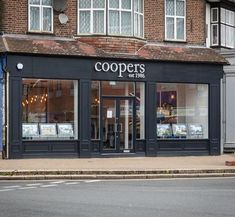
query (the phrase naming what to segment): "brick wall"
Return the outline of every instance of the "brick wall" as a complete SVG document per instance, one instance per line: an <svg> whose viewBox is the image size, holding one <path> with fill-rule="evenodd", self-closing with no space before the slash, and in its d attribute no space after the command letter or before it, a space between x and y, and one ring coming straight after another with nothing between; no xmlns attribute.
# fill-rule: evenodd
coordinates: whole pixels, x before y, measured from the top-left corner
<svg viewBox="0 0 235 217"><path fill-rule="evenodd" d="M2 13L1 12L3 19L0 23L0 30L6 33L26 34L28 30L28 9L27 0L0 0ZM148 41L155 41L160 42L164 41L165 30L164 7L164 0L145 0L145 14L144 12L145 19L144 23L145 29L145 39ZM205 0L186 0L187 4L187 21L186 25L187 27L187 42L195 44L205 44L205 37L204 33L205 25ZM65 12L69 19L68 23L64 25L60 24L58 18L59 13L54 11L54 35L58 36L69 37L76 36L77 30L77 0L67 0L67 8L66 12ZM106 39L105 37L101 37L96 41L91 37L87 38L83 37L79 40L90 42L88 43L93 43L99 47L103 44L103 46L107 48L107 44L114 43L113 47L114 51L116 46L120 45L120 40L115 37L109 37ZM138 48L139 40L134 44L133 39L121 39L125 41L125 46L129 45Z"/></svg>

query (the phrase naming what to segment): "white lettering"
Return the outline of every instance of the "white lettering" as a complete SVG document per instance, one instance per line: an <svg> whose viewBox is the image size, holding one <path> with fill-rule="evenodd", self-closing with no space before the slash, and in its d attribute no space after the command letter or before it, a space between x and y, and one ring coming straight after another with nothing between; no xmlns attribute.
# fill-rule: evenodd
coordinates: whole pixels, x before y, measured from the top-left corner
<svg viewBox="0 0 235 217"><path fill-rule="evenodd" d="M145 71L145 65L144 64L140 64L140 73L144 73Z"/></svg>
<svg viewBox="0 0 235 217"><path fill-rule="evenodd" d="M118 77L123 77L123 73L126 71L127 67L125 63L120 63L119 66L119 73Z"/></svg>
<svg viewBox="0 0 235 217"><path fill-rule="evenodd" d="M109 64L106 62L105 61L102 65L102 69L104 72L108 72L110 68Z"/></svg>
<svg viewBox="0 0 235 217"><path fill-rule="evenodd" d="M101 66L101 62L97 62L95 65L95 70L97 71L101 71L102 70L101 67L99 69L98 66Z"/></svg>
<svg viewBox="0 0 235 217"><path fill-rule="evenodd" d="M133 70L134 66L134 65L130 63L130 64L127 65L127 71L130 73L134 72L134 68Z"/></svg>
<svg viewBox="0 0 235 217"><path fill-rule="evenodd" d="M113 63L103 62L97 62L95 65L95 71L100 72L111 72L115 73L116 72L118 73L118 77L120 78L124 77L124 73L128 73L127 74L126 76L130 78L145 78L145 74L144 74L146 70L145 68L145 64L141 64L135 63L137 64L129 63L119 63L111 62Z"/></svg>
<svg viewBox="0 0 235 217"><path fill-rule="evenodd" d="M112 72L117 72L118 70L118 64L114 63L112 63L110 67L110 68Z"/></svg>
<svg viewBox="0 0 235 217"><path fill-rule="evenodd" d="M135 64L134 67L135 68L134 72L137 73L138 73L138 69L140 64Z"/></svg>

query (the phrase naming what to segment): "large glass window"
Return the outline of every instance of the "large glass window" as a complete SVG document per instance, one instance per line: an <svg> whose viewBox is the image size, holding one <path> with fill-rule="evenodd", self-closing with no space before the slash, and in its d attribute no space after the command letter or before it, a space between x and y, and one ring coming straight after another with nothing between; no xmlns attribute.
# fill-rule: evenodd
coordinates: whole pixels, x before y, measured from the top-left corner
<svg viewBox="0 0 235 217"><path fill-rule="evenodd" d="M165 0L165 36L166 40L185 40L185 0Z"/></svg>
<svg viewBox="0 0 235 217"><path fill-rule="evenodd" d="M98 81L92 81L91 88L92 93L91 94L91 139L99 139L100 137L100 82Z"/></svg>
<svg viewBox="0 0 235 217"><path fill-rule="evenodd" d="M52 32L53 30L53 15L52 0L29 0L29 31Z"/></svg>
<svg viewBox="0 0 235 217"><path fill-rule="evenodd" d="M235 12L224 8L219 8L215 7L217 8L211 8L211 46L220 46L230 48L235 48L235 39L234 41L235 33ZM219 12L220 9L220 14ZM220 28L220 33L219 31Z"/></svg>
<svg viewBox="0 0 235 217"><path fill-rule="evenodd" d="M158 83L156 86L157 102L157 106L156 110L157 114L157 135L158 139L208 139L208 85L204 84L192 84L170 83Z"/></svg>
<svg viewBox="0 0 235 217"><path fill-rule="evenodd" d="M145 139L145 84L142 82L137 82L136 85L136 138L139 139Z"/></svg>
<svg viewBox="0 0 235 217"><path fill-rule="evenodd" d="M143 37L143 0L79 0L78 8L79 16L79 29L79 34L104 34L117 35L132 36Z"/></svg>
<svg viewBox="0 0 235 217"><path fill-rule="evenodd" d="M78 85L77 81L61 80L30 79L23 79L22 84L22 112L23 110L22 119L22 135L23 139L28 140L39 140L72 139L77 139L78 125L77 121L78 119Z"/></svg>

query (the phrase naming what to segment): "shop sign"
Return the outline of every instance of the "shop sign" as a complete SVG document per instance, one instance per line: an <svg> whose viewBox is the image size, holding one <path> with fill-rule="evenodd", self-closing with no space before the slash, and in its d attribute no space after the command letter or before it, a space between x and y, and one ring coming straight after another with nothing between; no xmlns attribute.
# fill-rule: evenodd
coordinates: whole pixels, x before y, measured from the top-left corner
<svg viewBox="0 0 235 217"><path fill-rule="evenodd" d="M98 72L106 72L117 73L118 77L120 78L124 77L125 72L126 73L128 78L134 78L141 79L145 78L145 64L141 64L135 63L136 64L130 63L116 63L100 62L96 62L95 67L95 71Z"/></svg>

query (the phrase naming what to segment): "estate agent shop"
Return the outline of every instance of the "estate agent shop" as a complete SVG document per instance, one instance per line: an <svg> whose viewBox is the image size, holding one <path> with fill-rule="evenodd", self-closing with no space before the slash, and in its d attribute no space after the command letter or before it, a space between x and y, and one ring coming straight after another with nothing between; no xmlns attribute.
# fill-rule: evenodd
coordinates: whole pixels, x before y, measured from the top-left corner
<svg viewBox="0 0 235 217"><path fill-rule="evenodd" d="M5 66L6 80L6 119L7 126L5 147L6 157L11 158L16 158L40 156L55 156L96 157L109 155L114 156L147 156L178 155L220 155L220 82L223 72L223 62L198 61L194 60L186 61L182 60L171 61L154 59L146 59L138 57L107 56L72 55L62 54L57 55L18 53L9 52L6 57L7 62Z"/></svg>

